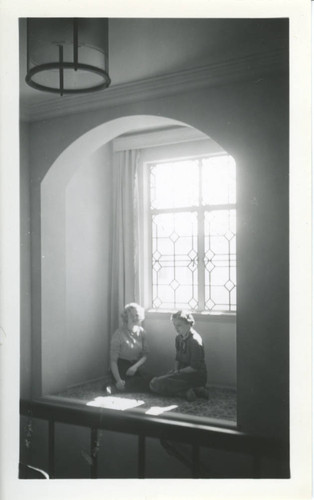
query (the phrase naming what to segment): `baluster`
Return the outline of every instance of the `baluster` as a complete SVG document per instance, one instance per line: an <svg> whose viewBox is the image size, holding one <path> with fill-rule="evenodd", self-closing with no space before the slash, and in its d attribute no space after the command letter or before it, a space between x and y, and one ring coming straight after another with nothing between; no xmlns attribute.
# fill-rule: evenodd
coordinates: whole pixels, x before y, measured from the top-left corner
<svg viewBox="0 0 314 500"><path fill-rule="evenodd" d="M193 445L192 450L192 477L195 478L199 478L200 476L200 453L199 446L197 445Z"/></svg>
<svg viewBox="0 0 314 500"><path fill-rule="evenodd" d="M145 478L145 462L146 458L145 453L145 436L141 435L139 435L138 440L138 476L140 479Z"/></svg>
<svg viewBox="0 0 314 500"><path fill-rule="evenodd" d="M49 452L48 465L49 475L50 479L56 478L55 477L55 423L53 419L49 419L48 440L48 454Z"/></svg>
<svg viewBox="0 0 314 500"><path fill-rule="evenodd" d="M90 474L92 479L97 479L98 461L98 450L99 446L98 441L98 429L91 426L90 445L91 467Z"/></svg>

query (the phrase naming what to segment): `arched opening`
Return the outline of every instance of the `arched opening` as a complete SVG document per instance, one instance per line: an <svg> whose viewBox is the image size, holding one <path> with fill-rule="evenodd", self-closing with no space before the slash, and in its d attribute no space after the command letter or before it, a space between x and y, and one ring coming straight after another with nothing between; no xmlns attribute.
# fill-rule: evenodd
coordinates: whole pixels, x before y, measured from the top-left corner
<svg viewBox="0 0 314 500"><path fill-rule="evenodd" d="M202 167L204 187L210 170L205 164L209 155L216 159L228 154L207 136L183 123L172 119L153 116L131 116L121 118L102 124L78 139L63 152L50 168L41 184L41 318L42 334L41 339L42 395L55 394L77 385L103 377L108 368L109 339L112 333L113 309L118 310L113 301L112 270L116 253L112 248L113 210L114 196L112 182L115 153L126 149L142 150L141 171L146 168L146 182L150 165L160 165L167 159L168 169L177 169L179 162L198 160L188 175L195 176ZM173 340L175 335L170 324L170 310L190 307L196 316L198 329L204 340L208 373L208 384L215 386L236 389L236 328L235 299L226 314L226 306L213 308L210 296L204 292L201 301L193 298L197 288L209 288L211 265L209 256L210 250L203 247L209 244L210 236L205 230L202 222L203 275L194 272L197 260L193 257L179 270L171 269L169 274L177 272L176 287L190 288L193 299L187 298L186 304L179 300L160 308L150 292L155 285L147 278L152 271L153 259L149 242L142 239L139 246L147 250L139 256L146 261L140 264L142 278L139 297L129 296L130 300L140 299L147 310L145 326L150 335L151 353L148 363L149 370L155 375L161 374L171 368L174 356ZM146 207L145 212L141 201L141 239L145 234L151 241L152 233ZM225 285L231 279L218 277L217 288L224 288L225 295L232 296ZM177 234L185 245L188 239L195 242L199 235ZM233 268L225 268L222 274L233 272L233 289L236 282L234 261ZM205 200L206 189L202 187L202 179L198 177L197 185ZM216 244L230 244L230 240L220 238L216 233ZM188 287L177 275L189 273ZM221 251L216 267L221 276L221 258L225 251ZM182 248L173 259L182 260ZM171 275L166 284L173 293ZM188 255L196 250L191 247L183 252ZM219 286L219 278L224 280L223 286ZM142 184L140 193L146 195ZM205 157L204 167L199 162ZM199 215L192 213L195 220Z"/></svg>

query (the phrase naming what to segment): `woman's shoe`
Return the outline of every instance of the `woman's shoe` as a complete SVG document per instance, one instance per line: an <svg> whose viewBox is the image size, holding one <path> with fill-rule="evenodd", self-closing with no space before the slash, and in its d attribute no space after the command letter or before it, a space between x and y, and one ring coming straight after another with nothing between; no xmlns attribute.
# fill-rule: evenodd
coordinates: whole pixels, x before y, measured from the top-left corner
<svg viewBox="0 0 314 500"><path fill-rule="evenodd" d="M190 402L194 402L197 398L197 397L193 389L191 389L193 388L189 389L185 392L185 396L186 400Z"/></svg>

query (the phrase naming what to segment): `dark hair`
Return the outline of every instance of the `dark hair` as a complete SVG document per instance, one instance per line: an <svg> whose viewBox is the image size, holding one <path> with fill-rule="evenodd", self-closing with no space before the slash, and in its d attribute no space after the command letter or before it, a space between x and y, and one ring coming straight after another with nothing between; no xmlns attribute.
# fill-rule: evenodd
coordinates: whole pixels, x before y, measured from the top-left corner
<svg viewBox="0 0 314 500"><path fill-rule="evenodd" d="M196 323L195 322L193 315L187 311L180 310L173 314L172 314L171 318L172 322L174 320L181 319L185 321L187 323L192 326Z"/></svg>
<svg viewBox="0 0 314 500"><path fill-rule="evenodd" d="M145 316L144 313L144 308L139 305L140 304L134 303L128 303L124 308L121 314L121 317L124 324L127 324L128 320L128 312L131 310L136 310L139 316L141 321L143 321Z"/></svg>

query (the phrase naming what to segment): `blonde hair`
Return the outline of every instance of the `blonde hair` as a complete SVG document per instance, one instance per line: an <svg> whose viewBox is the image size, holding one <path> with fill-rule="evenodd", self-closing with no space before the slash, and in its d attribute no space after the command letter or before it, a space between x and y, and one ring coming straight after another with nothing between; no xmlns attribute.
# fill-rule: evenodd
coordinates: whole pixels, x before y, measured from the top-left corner
<svg viewBox="0 0 314 500"><path fill-rule="evenodd" d="M193 315L190 312L181 310L180 310L173 314L172 314L171 318L172 322L174 320L181 319L185 321L187 323L192 326L196 323L195 322Z"/></svg>
<svg viewBox="0 0 314 500"><path fill-rule="evenodd" d="M144 308L138 304L136 303L128 303L124 308L121 314L121 317L124 324L127 324L128 322L128 312L132 310L136 310L138 314L141 321L143 321L145 317L144 310Z"/></svg>

